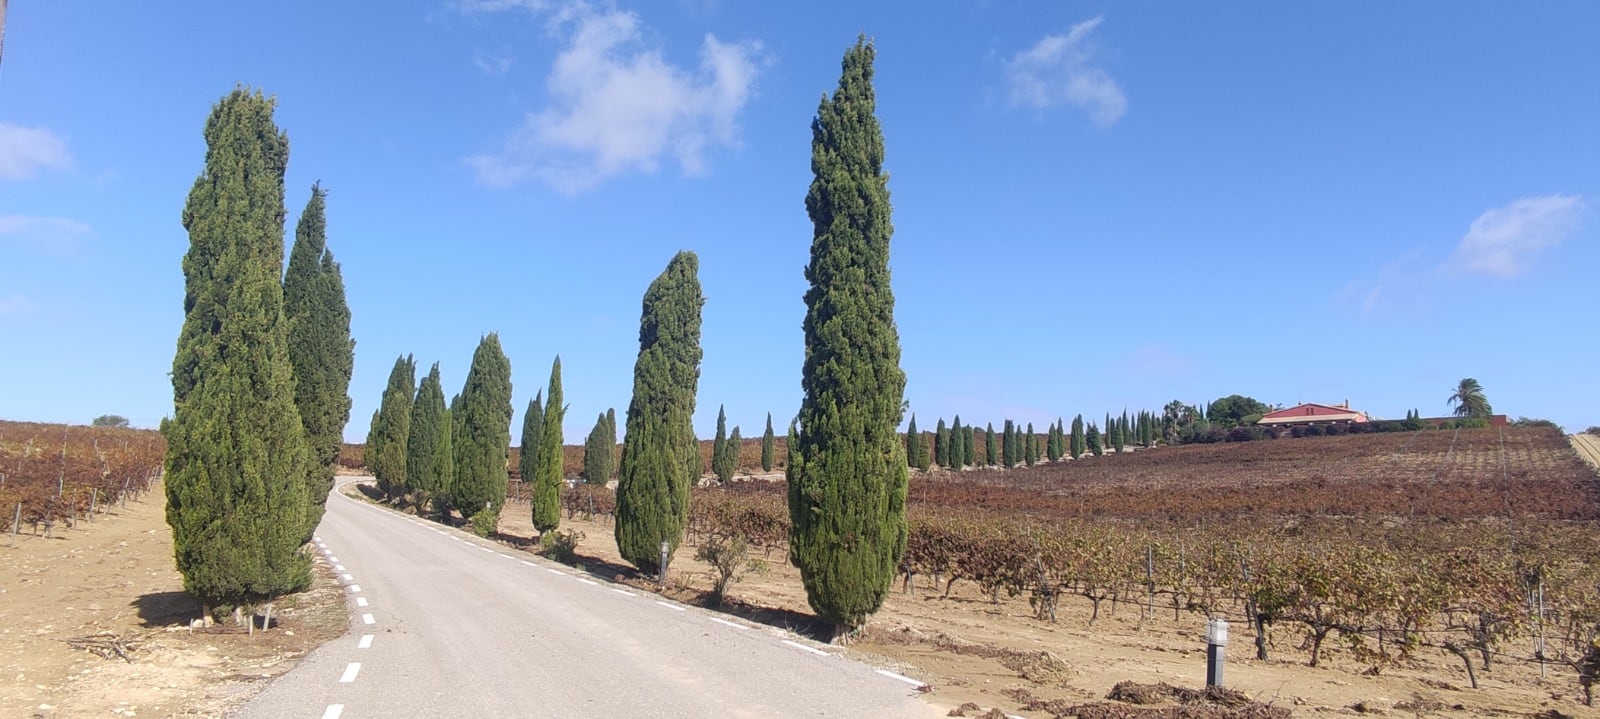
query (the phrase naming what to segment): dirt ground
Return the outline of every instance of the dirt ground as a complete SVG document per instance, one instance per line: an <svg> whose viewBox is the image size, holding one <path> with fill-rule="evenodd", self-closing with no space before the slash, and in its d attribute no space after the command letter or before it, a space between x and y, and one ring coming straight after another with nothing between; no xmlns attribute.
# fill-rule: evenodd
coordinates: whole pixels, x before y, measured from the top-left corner
<svg viewBox="0 0 1600 719"><path fill-rule="evenodd" d="M252 695L265 681L290 669L301 656L349 628L345 601L327 565L318 563L312 590L276 603L272 630L247 637L244 627L222 626L190 630L189 621L200 616L200 609L185 593L173 562L171 536L164 517L164 495L159 485L146 497L68 529L57 528L53 537L33 536L25 526L12 547L10 534L0 535L0 717L67 719L97 717L220 717Z"/></svg>
<svg viewBox="0 0 1600 719"><path fill-rule="evenodd" d="M200 610L182 592L158 490L147 498L46 538L23 533L12 548L0 536L0 716L72 719L92 717L221 717L316 646L346 632L346 605L324 564L313 591L278 603L274 613L282 626L251 638L235 627L189 630ZM1184 687L1204 686L1204 619L1157 606L1153 618L1142 621L1138 608L1125 604L1090 625L1087 600L1064 599L1056 624L1035 620L1025 599L1002 597L998 606L967 583L959 583L946 599L923 578L911 593L897 586L866 632L844 650L928 683L927 700L944 708L967 702L1024 717L1054 717L1050 710L1025 708L1027 700L1101 701L1118 681L1165 682ZM1305 715L1600 717L1577 701L1578 685L1569 670L1552 664L1541 682L1537 667L1502 664L1480 678L1484 688L1472 691L1456 658L1426 653L1408 666L1386 667L1376 676L1337 651L1325 667L1310 668L1287 628L1276 631L1271 662L1254 661L1249 631L1235 624L1226 681L1255 700ZM797 572L776 552L765 558L768 571L731 586L726 612L767 624L804 631L813 624ZM598 576L654 590L657 585L635 574L616 554L610 522L569 518L561 526L585 533L578 551L585 567ZM711 584L711 568L693 559L693 546L679 550L664 594L701 604ZM527 550L532 532L526 503L506 507L499 540ZM107 659L68 643L86 638L110 653Z"/></svg>
<svg viewBox="0 0 1600 719"><path fill-rule="evenodd" d="M1568 436L1574 448L1581 457L1598 471L1600 471L1600 436L1584 433Z"/></svg>

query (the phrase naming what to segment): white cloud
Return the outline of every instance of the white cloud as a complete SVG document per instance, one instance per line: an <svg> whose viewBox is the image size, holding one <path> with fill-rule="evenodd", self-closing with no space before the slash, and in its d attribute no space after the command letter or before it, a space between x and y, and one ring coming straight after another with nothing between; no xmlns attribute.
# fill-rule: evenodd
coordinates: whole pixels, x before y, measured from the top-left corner
<svg viewBox="0 0 1600 719"><path fill-rule="evenodd" d="M11 214L0 216L0 241L12 241L38 248L62 248L71 246L80 238L93 232L88 224L68 218Z"/></svg>
<svg viewBox="0 0 1600 719"><path fill-rule="evenodd" d="M1474 221L1456 249L1449 267L1460 271L1485 274L1505 278L1515 277L1525 271L1535 255L1562 242L1576 228L1583 205L1582 199L1576 195L1551 195L1518 199L1505 206L1486 211Z"/></svg>
<svg viewBox="0 0 1600 719"><path fill-rule="evenodd" d="M1102 21L1101 16L1073 25L1066 35L1047 35L1033 46L1020 52L1005 63L1009 89L1009 98L1012 104L1041 109L1068 104L1086 109L1094 122L1103 127L1113 125L1126 111L1127 101L1116 81L1095 63L1095 49L1089 37Z"/></svg>
<svg viewBox="0 0 1600 719"><path fill-rule="evenodd" d="M71 159L64 142L46 129L27 127L0 122L0 180L18 180L31 178L38 171L44 169L65 169L70 166Z"/></svg>
<svg viewBox="0 0 1600 719"><path fill-rule="evenodd" d="M660 50L645 41L646 29L634 13L569 2L551 10L549 26L564 44L546 80L547 108L526 115L521 125L506 135L498 149L466 158L485 184L503 186L534 177L568 193L586 190L611 177L628 172L656 172L665 157L674 159L686 175L703 174L708 148L737 145L737 117L751 96L758 71L759 43L724 43L708 33L703 39L697 70L683 68L666 61ZM531 3L505 1L499 5L527 8Z"/></svg>
<svg viewBox="0 0 1600 719"><path fill-rule="evenodd" d="M473 62L476 67L490 75L505 75L514 64L514 58L507 54L489 55L480 50L474 53Z"/></svg>

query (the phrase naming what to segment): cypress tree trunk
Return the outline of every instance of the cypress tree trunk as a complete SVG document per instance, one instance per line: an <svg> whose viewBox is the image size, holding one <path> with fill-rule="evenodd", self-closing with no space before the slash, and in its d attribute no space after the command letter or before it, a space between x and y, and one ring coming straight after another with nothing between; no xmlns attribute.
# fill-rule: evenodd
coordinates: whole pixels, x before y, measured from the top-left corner
<svg viewBox="0 0 1600 719"><path fill-rule="evenodd" d="M285 319L288 323L289 359L295 375L295 400L307 438L317 462L307 478L309 505L303 541L309 541L324 512L327 496L333 485L334 469L352 403L348 393L353 367L353 341L350 336L350 318L340 268L326 246L325 191L316 184L297 225L296 237L283 283Z"/></svg>
<svg viewBox="0 0 1600 719"><path fill-rule="evenodd" d="M454 480L450 500L466 520L480 512L489 511L497 519L504 502L508 480L507 472L512 412L511 368L495 333L489 333L482 338L475 352L464 387L452 412L452 446L455 457Z"/></svg>
<svg viewBox="0 0 1600 719"><path fill-rule="evenodd" d="M301 548L309 511L308 478L317 465L295 404L282 292L284 185L289 142L272 121L273 100L238 88L214 106L204 131L208 147L204 170L192 186L182 217L191 245L183 261L186 311L173 363L174 417L165 425L167 520L173 531L175 560L187 591L207 607L253 603L303 589L310 582L310 561Z"/></svg>
<svg viewBox="0 0 1600 719"><path fill-rule="evenodd" d="M679 252L645 292L642 304L639 354L635 365L633 393L626 417L625 445L618 473L615 536L621 557L648 574L659 570L660 543L668 541L669 557L678 547L688 515L689 491L698 475L699 451L692 425L702 352L700 345L701 312L704 300L697 274L699 261L692 251Z"/></svg>
<svg viewBox="0 0 1600 719"><path fill-rule="evenodd" d="M880 607L907 543L905 510L908 470L897 429L902 416L905 376L900 367L900 350L889 271L890 207L882 135L876 116L872 79L875 48L862 36L844 56L839 86L832 98L823 98L813 123L813 180L805 202L815 231L806 278L805 356L797 441L789 447L788 496L791 518L791 561L800 569L812 609L840 633L857 629Z"/></svg>
<svg viewBox="0 0 1600 719"><path fill-rule="evenodd" d="M532 520L535 528L541 535L559 527L561 503L560 497L563 486L563 420L565 409L562 395L560 359L558 355L553 362L548 389L542 432L542 439L539 445L539 463L532 491Z"/></svg>

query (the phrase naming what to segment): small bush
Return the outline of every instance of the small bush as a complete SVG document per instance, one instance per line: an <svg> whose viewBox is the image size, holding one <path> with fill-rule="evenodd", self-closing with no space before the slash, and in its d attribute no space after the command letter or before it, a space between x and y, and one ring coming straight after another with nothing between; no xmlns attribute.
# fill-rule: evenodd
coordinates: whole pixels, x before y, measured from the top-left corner
<svg viewBox="0 0 1600 719"><path fill-rule="evenodd" d="M1586 434L1596 435L1600 435L1600 426L1589 426L1585 431Z"/></svg>
<svg viewBox="0 0 1600 719"><path fill-rule="evenodd" d="M761 560L748 558L748 542L742 537L728 537L719 535L711 537L697 548L695 558L711 565L716 573L711 599L715 604L720 606L725 598L727 589L730 584L741 580L750 573L764 574L767 570L766 564Z"/></svg>
<svg viewBox="0 0 1600 719"><path fill-rule="evenodd" d="M486 508L470 516L468 523L472 532L478 536L487 538L497 531L498 519L498 513L490 508Z"/></svg>
<svg viewBox="0 0 1600 719"><path fill-rule="evenodd" d="M577 547L586 536L583 532L576 530L548 532L542 535L540 539L541 552L546 556L560 563L570 566L577 566L578 562Z"/></svg>

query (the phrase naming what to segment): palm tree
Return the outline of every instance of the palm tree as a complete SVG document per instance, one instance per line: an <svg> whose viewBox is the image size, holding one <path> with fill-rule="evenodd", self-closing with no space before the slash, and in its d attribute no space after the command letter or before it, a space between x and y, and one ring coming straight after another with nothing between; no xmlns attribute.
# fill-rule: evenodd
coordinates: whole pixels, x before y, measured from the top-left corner
<svg viewBox="0 0 1600 719"><path fill-rule="evenodd" d="M1476 418L1489 418L1492 414L1492 408L1485 396L1481 385L1475 378L1466 378L1461 380L1455 391L1448 399L1448 404L1452 406L1455 415L1459 417Z"/></svg>

